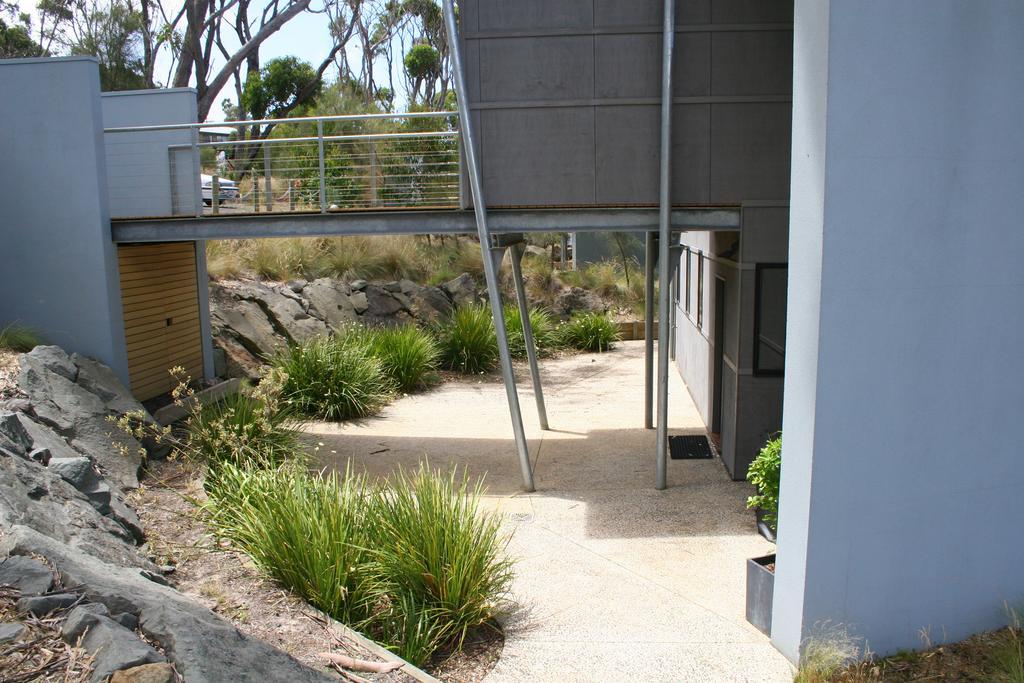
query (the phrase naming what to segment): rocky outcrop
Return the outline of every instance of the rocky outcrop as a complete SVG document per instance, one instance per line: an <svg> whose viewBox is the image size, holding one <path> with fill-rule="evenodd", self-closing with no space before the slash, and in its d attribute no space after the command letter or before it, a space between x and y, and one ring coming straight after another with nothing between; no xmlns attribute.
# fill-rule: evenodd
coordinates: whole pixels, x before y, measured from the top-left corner
<svg viewBox="0 0 1024 683"><path fill-rule="evenodd" d="M0 584L18 590L16 608L20 615L46 616L48 623L63 623L61 637L92 655L92 681L133 681L137 683L240 681L325 681L337 678L305 666L265 643L245 636L226 620L171 588L161 569L139 552L144 533L137 516L126 502L125 490L138 485L140 443L121 433L107 418L139 410L144 419L151 419L106 366L55 347L40 347L21 357L20 389L27 398L5 404L0 411ZM256 303L255 297L268 298L258 287L234 300L301 323L302 301ZM19 642L27 631L23 622L0 623L0 642Z"/></svg>
<svg viewBox="0 0 1024 683"><path fill-rule="evenodd" d="M570 316L575 313L582 312L604 312L607 308L606 304L595 292L576 286L562 290L556 297L552 308L557 315Z"/></svg>
<svg viewBox="0 0 1024 683"><path fill-rule="evenodd" d="M289 344L302 342L316 335L330 334L333 330L355 323L374 326L387 326L411 323L431 324L450 314L454 307L479 301L475 282L470 275L464 274L438 287L420 285L409 280L370 284L359 280L348 283L326 277L311 281L293 280L283 283L265 283L248 280L212 282L210 286L211 318L215 343L224 354L226 376L257 379L263 361L287 348Z"/></svg>

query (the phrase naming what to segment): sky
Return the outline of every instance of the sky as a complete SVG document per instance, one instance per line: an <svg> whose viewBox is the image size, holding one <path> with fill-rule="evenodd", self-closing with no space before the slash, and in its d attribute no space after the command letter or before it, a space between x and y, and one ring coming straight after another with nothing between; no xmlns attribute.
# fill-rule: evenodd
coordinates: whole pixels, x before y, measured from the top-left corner
<svg viewBox="0 0 1024 683"><path fill-rule="evenodd" d="M316 66L326 57L332 46L332 40L328 31L328 20L326 14L322 13L315 14L304 12L290 21L281 29L267 40L260 48L261 61L265 62L275 57L288 56L295 56ZM235 99L233 84L230 80L217 99L206 120L213 121L226 119L220 104L225 97ZM155 78L159 82L165 82L171 62L165 55L162 59L158 59ZM20 5L22 11L29 12L33 17L33 26L37 25L35 14L37 0L21 0ZM171 0L166 6L167 15L171 16L181 8L181 1ZM378 67L374 75L379 82L387 79L386 67ZM356 57L358 53L358 46L348 48L351 57ZM322 3L314 0L312 7L317 8L322 7ZM326 73L329 79L334 78L330 70ZM231 41L225 40L230 49Z"/></svg>

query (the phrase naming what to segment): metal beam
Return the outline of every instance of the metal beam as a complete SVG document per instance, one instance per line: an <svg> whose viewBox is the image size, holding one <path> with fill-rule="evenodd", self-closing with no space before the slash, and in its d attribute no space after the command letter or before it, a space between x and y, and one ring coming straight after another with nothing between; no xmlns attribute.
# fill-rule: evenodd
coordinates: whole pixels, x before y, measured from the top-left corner
<svg viewBox="0 0 1024 683"><path fill-rule="evenodd" d="M495 259L491 247L491 237L488 225L487 206L483 192L481 172L477 158L469 106L469 93L466 85L453 0L443 0L443 10L446 27L452 71L458 104L459 116L467 168L473 199L477 231L481 247L490 304L499 348L500 363L505 386L524 486L527 491L535 491L533 475L517 392L504 319L498 276L500 261ZM502 250L497 251L499 260Z"/></svg>
<svg viewBox="0 0 1024 683"><path fill-rule="evenodd" d="M645 345L644 364L644 429L653 429L654 371L654 330L655 268L657 241L655 232L647 232L645 238L645 259L644 320Z"/></svg>
<svg viewBox="0 0 1024 683"><path fill-rule="evenodd" d="M525 251L523 242L521 242L510 247L511 267L522 328L525 347L540 425L542 430L548 430L549 426L539 370L535 342L529 316L529 306L526 296L522 272L521 263Z"/></svg>
<svg viewBox="0 0 1024 683"><path fill-rule="evenodd" d="M115 242L147 242L286 237L405 234L473 234L477 232L474 211L459 209L386 210L364 210L269 214L225 213L223 205L219 216L112 219L112 237ZM649 208L536 208L532 209L488 209L488 226L491 234L514 232L572 232L589 231L650 232L658 229L658 210ZM728 207L676 208L671 211L672 230L740 230L740 209Z"/></svg>
<svg viewBox="0 0 1024 683"><path fill-rule="evenodd" d="M667 485L667 457L669 342L669 302L670 292L669 279L671 270L669 266L671 231L671 144L672 96L672 70L675 30L675 0L664 0L662 72L660 156L659 219L659 317L657 385L656 468L655 485L658 490L665 489Z"/></svg>

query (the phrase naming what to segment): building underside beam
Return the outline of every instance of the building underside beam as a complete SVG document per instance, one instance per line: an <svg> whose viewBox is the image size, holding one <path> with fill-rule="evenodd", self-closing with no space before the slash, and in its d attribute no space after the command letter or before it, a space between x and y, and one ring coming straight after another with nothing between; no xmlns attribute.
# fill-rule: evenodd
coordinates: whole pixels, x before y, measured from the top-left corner
<svg viewBox="0 0 1024 683"><path fill-rule="evenodd" d="M477 234L476 218L472 210L448 209L398 210L287 214L245 214L202 217L119 219L112 221L112 239L118 243L286 237L309 237L351 235L434 234ZM487 213L490 234L514 232L648 232L658 230L658 208L525 208L521 209L489 209ZM674 208L671 213L672 230L739 230L741 210L737 207L701 207L697 208Z"/></svg>

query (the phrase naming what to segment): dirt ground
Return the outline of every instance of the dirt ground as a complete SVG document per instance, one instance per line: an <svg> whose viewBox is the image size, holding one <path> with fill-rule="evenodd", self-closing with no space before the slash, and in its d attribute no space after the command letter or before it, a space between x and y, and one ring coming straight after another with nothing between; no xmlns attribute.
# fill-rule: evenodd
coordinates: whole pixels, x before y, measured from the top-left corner
<svg viewBox="0 0 1024 683"><path fill-rule="evenodd" d="M324 669L324 661L318 654L330 651L365 660L381 661L356 641L338 638L328 627L321 614L262 574L245 555L232 549L228 541L218 541L208 533L198 508L206 499L201 483L201 470L185 462L173 460L151 463L141 489L132 495L132 502L146 529L148 554L158 565L174 568L168 577L179 591L190 596L230 621L242 632L279 648L311 667ZM462 652L439 664L429 672L447 683L474 683L483 679L499 657L502 645L500 633L489 629L471 636ZM359 673L358 677L365 680L402 682L415 680L399 670L388 674Z"/></svg>

